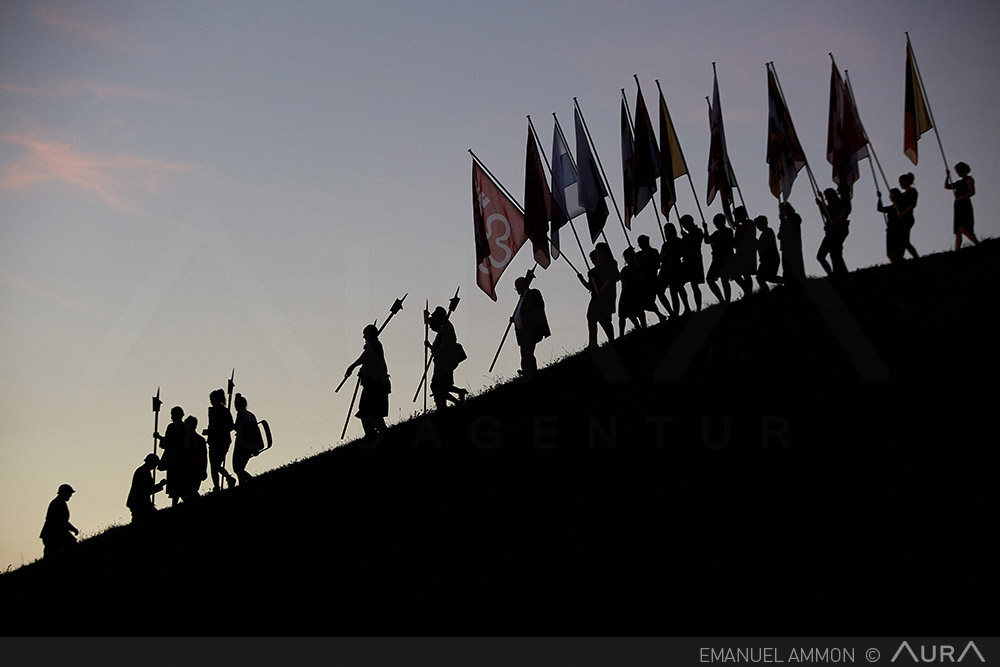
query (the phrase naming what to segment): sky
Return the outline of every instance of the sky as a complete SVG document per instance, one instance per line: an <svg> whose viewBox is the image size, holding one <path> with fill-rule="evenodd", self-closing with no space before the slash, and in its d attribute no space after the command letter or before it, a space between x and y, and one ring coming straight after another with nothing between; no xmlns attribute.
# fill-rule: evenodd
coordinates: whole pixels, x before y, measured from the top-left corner
<svg viewBox="0 0 1000 667"><path fill-rule="evenodd" d="M420 413L423 400L412 401L423 367L423 305L446 305L458 288L461 300L452 320L470 358L456 370L456 382L476 393L515 375L519 361L511 335L492 373L488 370L516 301L513 279L532 267L530 250L521 250L498 283L496 304L476 286L470 149L520 202L523 195L527 116L533 120L544 154L550 156L555 113L574 151L573 112L576 97L615 198L605 232L618 257L627 243L614 207L622 207L619 117L622 88L634 114L637 75L658 132L655 104L659 80L694 182L676 181L679 209L697 216L696 195L707 218L721 211L719 199L707 207L708 105L716 62L729 155L748 211L777 223L777 202L768 190L766 63L773 61L808 162L821 188L832 185L825 147L831 59L850 77L865 128L891 187L901 173L912 172L920 195L912 241L921 254L953 248L951 194L943 188L945 165L933 131L921 137L916 167L903 156L905 33L909 32L948 164L966 161L976 179L977 232L981 238L997 234L996 152L1000 101L1000 5L993 1L767 2L466 2L305 1L39 2L0 1L0 424L0 568L18 567L42 556L38 531L59 483L72 484L71 519L85 537L130 519L124 504L132 472L152 447L152 398L158 388L164 404L161 433L175 404L206 424L209 391L225 387L231 372L257 418L269 421L276 444L247 467L256 474L340 445L354 382L335 392L347 366L361 353L363 325L386 317L394 300L407 294L403 309L381 335L392 380L389 423ZM537 274L553 333L536 350L542 366L585 347L587 294L561 259ZM845 260L851 269L886 263L883 224L867 159L857 185ZM804 172L789 198L803 216L807 274L823 273L814 257L823 228ZM633 222L631 237L647 233L658 246L658 220L649 206ZM346 440L361 436L360 424L351 418ZM568 246L568 259L581 269L579 249Z"/></svg>

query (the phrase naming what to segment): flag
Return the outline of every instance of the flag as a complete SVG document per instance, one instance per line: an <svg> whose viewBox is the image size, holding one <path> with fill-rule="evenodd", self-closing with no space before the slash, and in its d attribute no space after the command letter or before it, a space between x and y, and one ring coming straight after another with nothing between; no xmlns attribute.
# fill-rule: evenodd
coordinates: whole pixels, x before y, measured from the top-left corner
<svg viewBox="0 0 1000 667"><path fill-rule="evenodd" d="M769 166L769 184L772 194L781 201L787 201L797 174L806 164L806 159L772 70L768 66L768 87L769 109L767 153L766 161Z"/></svg>
<svg viewBox="0 0 1000 667"><path fill-rule="evenodd" d="M634 153L633 164L633 182L635 207L634 215L638 214L652 198L657 189L656 179L660 177L659 151L648 111L641 92L641 88L638 88L635 109Z"/></svg>
<svg viewBox="0 0 1000 667"><path fill-rule="evenodd" d="M853 185L860 177L859 161L868 157L868 140L862 126L851 94L840 75L835 63L832 64L828 133L827 158L832 166L832 177L843 197L852 198Z"/></svg>
<svg viewBox="0 0 1000 667"><path fill-rule="evenodd" d="M905 96L904 123L904 154L916 165L918 161L918 155L917 142L921 135L933 127L923 90L918 77L915 60L910 42L907 37L906 60Z"/></svg>
<svg viewBox="0 0 1000 667"><path fill-rule="evenodd" d="M547 268L550 262L548 234L549 222L553 219L556 206L545 177L535 135L529 123L527 142L524 193L524 207L525 233L531 239L534 252L534 259L543 268Z"/></svg>
<svg viewBox="0 0 1000 667"><path fill-rule="evenodd" d="M575 129L577 149L579 185L578 194L579 205L585 209L592 243L596 241L603 231L609 212L606 201L607 192L600 177L596 163L592 155L579 109L575 109Z"/></svg>
<svg viewBox="0 0 1000 667"><path fill-rule="evenodd" d="M662 92L661 91L659 97L660 111L659 115L660 127L660 148L659 152L661 184L661 211L669 220L669 209L674 206L676 199L676 193L673 180L688 173L687 166L680 148Z"/></svg>
<svg viewBox="0 0 1000 667"><path fill-rule="evenodd" d="M631 229L630 220L636 212L635 207L634 160L634 143L625 100L622 96L620 117L623 182L624 223L627 228Z"/></svg>
<svg viewBox="0 0 1000 667"><path fill-rule="evenodd" d="M711 135L708 171L708 181L707 204L711 205L717 194L721 193L723 201L724 210L729 211L733 203L733 194L732 190L735 184L735 180L729 159L726 145L717 77L714 79L713 100L709 108L710 131Z"/></svg>
<svg viewBox="0 0 1000 667"><path fill-rule="evenodd" d="M477 284L492 299L496 301L495 285L526 238L524 215L519 206L505 194L474 159L472 176L473 190L473 209L477 270Z"/></svg>
<svg viewBox="0 0 1000 667"><path fill-rule="evenodd" d="M578 204L578 184L577 171L559 125L558 120L554 117L555 122L553 134L552 161L552 194L558 209L552 220L551 232L552 250L553 256L558 257L559 251L559 229L585 210Z"/></svg>

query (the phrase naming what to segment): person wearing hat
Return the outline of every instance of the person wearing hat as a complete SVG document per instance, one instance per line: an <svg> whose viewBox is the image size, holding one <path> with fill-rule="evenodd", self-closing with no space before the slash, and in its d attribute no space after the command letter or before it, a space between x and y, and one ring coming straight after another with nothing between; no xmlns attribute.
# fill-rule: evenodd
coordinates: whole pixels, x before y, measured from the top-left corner
<svg viewBox="0 0 1000 667"><path fill-rule="evenodd" d="M434 355L434 369L429 386L434 398L435 404L438 409L446 407L448 401L455 403L464 401L467 390L454 385L454 370L466 357L464 349L458 342L456 332L444 307L438 306L427 318L427 324L436 334L434 342L424 342Z"/></svg>
<svg viewBox="0 0 1000 667"><path fill-rule="evenodd" d="M153 477L155 469L161 460L155 453L148 453L144 459L144 463L135 470L126 504L132 515L132 521L136 523L147 519L156 512L152 498L154 494L164 489L166 483L165 479L155 484Z"/></svg>
<svg viewBox="0 0 1000 667"><path fill-rule="evenodd" d="M537 369L537 361L534 354L537 343L551 334L544 308L544 301L541 293L538 289L530 288L529 278L519 276L514 283L515 289L520 298L511 321L514 325L516 338L520 351L521 364L520 375L524 381L532 380Z"/></svg>
<svg viewBox="0 0 1000 667"><path fill-rule="evenodd" d="M360 419L365 433L364 441L370 442L380 438L387 429L385 418L388 414L388 397L391 392L391 387L382 345L378 338L379 330L375 325L369 324L363 329L364 347L361 356L349 366L345 374L345 378L350 376L356 366L360 366L359 381L362 387L358 411L355 416Z"/></svg>
<svg viewBox="0 0 1000 667"><path fill-rule="evenodd" d="M79 530L69 522L70 515L68 504L70 498L75 491L69 484L61 484L58 489L56 497L49 503L44 524L40 534L44 547L43 556L47 558L60 555L76 543L76 535L79 535Z"/></svg>

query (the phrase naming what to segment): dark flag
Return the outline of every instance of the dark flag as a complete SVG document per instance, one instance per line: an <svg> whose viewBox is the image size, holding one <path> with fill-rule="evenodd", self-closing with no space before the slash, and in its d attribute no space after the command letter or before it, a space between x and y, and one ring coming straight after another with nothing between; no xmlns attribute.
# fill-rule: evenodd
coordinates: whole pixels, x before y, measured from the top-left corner
<svg viewBox="0 0 1000 667"><path fill-rule="evenodd" d="M520 208L489 176L475 159L473 165L473 206L477 269L477 284L492 300L497 301L495 286L503 272L526 239L524 214Z"/></svg>
<svg viewBox="0 0 1000 667"><path fill-rule="evenodd" d="M553 256L558 257L559 249L559 229L571 220L585 211L578 203L578 182L577 171L556 117L555 121L553 135L552 158L552 194L558 209L553 217L551 230L552 252Z"/></svg>
<svg viewBox="0 0 1000 667"><path fill-rule="evenodd" d="M860 177L859 160L869 157L867 148L868 140L860 121L853 99L838 70L833 62L831 80L828 133L827 158L832 166L832 177L841 195L849 199L853 196L853 185Z"/></svg>
<svg viewBox="0 0 1000 667"><path fill-rule="evenodd" d="M769 108L767 155L766 160L769 166L769 184L772 195L783 201L787 201L797 174L806 164L806 159L772 70L768 66L768 86Z"/></svg>
<svg viewBox="0 0 1000 667"><path fill-rule="evenodd" d="M730 211L733 204L733 189L735 182L726 145L717 77L714 78L713 100L709 107L710 130L711 135L708 171L708 181L707 204L711 205L717 193L722 195L724 211Z"/></svg>
<svg viewBox="0 0 1000 667"><path fill-rule="evenodd" d="M630 221L636 212L635 208L634 157L634 144L624 96L621 101L620 119L621 123L621 141L623 180L623 194L624 220L626 228L631 229Z"/></svg>
<svg viewBox="0 0 1000 667"><path fill-rule="evenodd" d="M550 221L557 216L557 207L545 178L543 167L534 133L529 125L527 141L524 194L524 208L525 234L531 239L534 252L534 259L543 268L547 268L550 263L548 233Z"/></svg>
<svg viewBox="0 0 1000 667"><path fill-rule="evenodd" d="M933 125L916 69L916 64L911 45L907 37L906 57L905 98L904 121L904 154L916 165L918 161L918 151L917 142L922 134L932 129Z"/></svg>
<svg viewBox="0 0 1000 667"><path fill-rule="evenodd" d="M641 88L638 88L635 109L635 117L633 173L634 203L635 201L634 215L638 214L653 197L657 189L656 181L660 176L659 150L649 114L641 92Z"/></svg>
<svg viewBox="0 0 1000 667"><path fill-rule="evenodd" d="M660 147L659 151L661 186L661 211L669 220L669 211L674 205L676 201L676 193L674 183L674 179L689 173L676 136L668 110L661 91L659 98Z"/></svg>
<svg viewBox="0 0 1000 667"><path fill-rule="evenodd" d="M592 155L579 109L575 109L575 129L577 149L579 187L578 192L579 204L585 209L592 243L596 241L603 231L609 212L606 201L607 193L600 176L596 162Z"/></svg>

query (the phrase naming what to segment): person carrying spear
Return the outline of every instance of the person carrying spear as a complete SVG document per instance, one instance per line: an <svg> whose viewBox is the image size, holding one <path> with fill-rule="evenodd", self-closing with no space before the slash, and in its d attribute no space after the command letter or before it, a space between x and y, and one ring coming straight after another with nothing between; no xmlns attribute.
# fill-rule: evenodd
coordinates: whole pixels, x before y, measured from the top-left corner
<svg viewBox="0 0 1000 667"><path fill-rule="evenodd" d="M358 376L362 388L358 411L355 416L360 419L365 433L363 442L372 442L382 437L387 429L385 418L388 414L388 397L392 390L382 345L379 339L379 329L372 323L363 328L364 347L362 354L346 369L345 378L349 377L357 366L361 367Z"/></svg>
<svg viewBox="0 0 1000 667"><path fill-rule="evenodd" d="M364 440L367 442L373 440L387 429L384 419L388 414L388 394L391 390L382 347L378 337L395 315L401 310L408 293L392 302L389 315L379 328L373 324L366 326L362 333L366 342L362 355L348 367L343 378L335 390L336 394L351 375L354 368L358 366L362 367L358 377L341 437L345 436L359 388L366 383L366 377L370 375L370 382L363 393L357 416L362 422L366 434ZM378 383L384 383L384 388ZM380 396L384 391L385 397Z"/></svg>
<svg viewBox="0 0 1000 667"><path fill-rule="evenodd" d="M464 349L458 341L454 326L450 321L448 312L443 306L437 306L427 319L427 326L437 334L433 342L425 342L425 346L430 350L433 360L434 368L429 387L438 410L445 408L448 402L456 403L463 402L468 392L467 389L455 386L454 381L454 371L461 362L467 358Z"/></svg>

